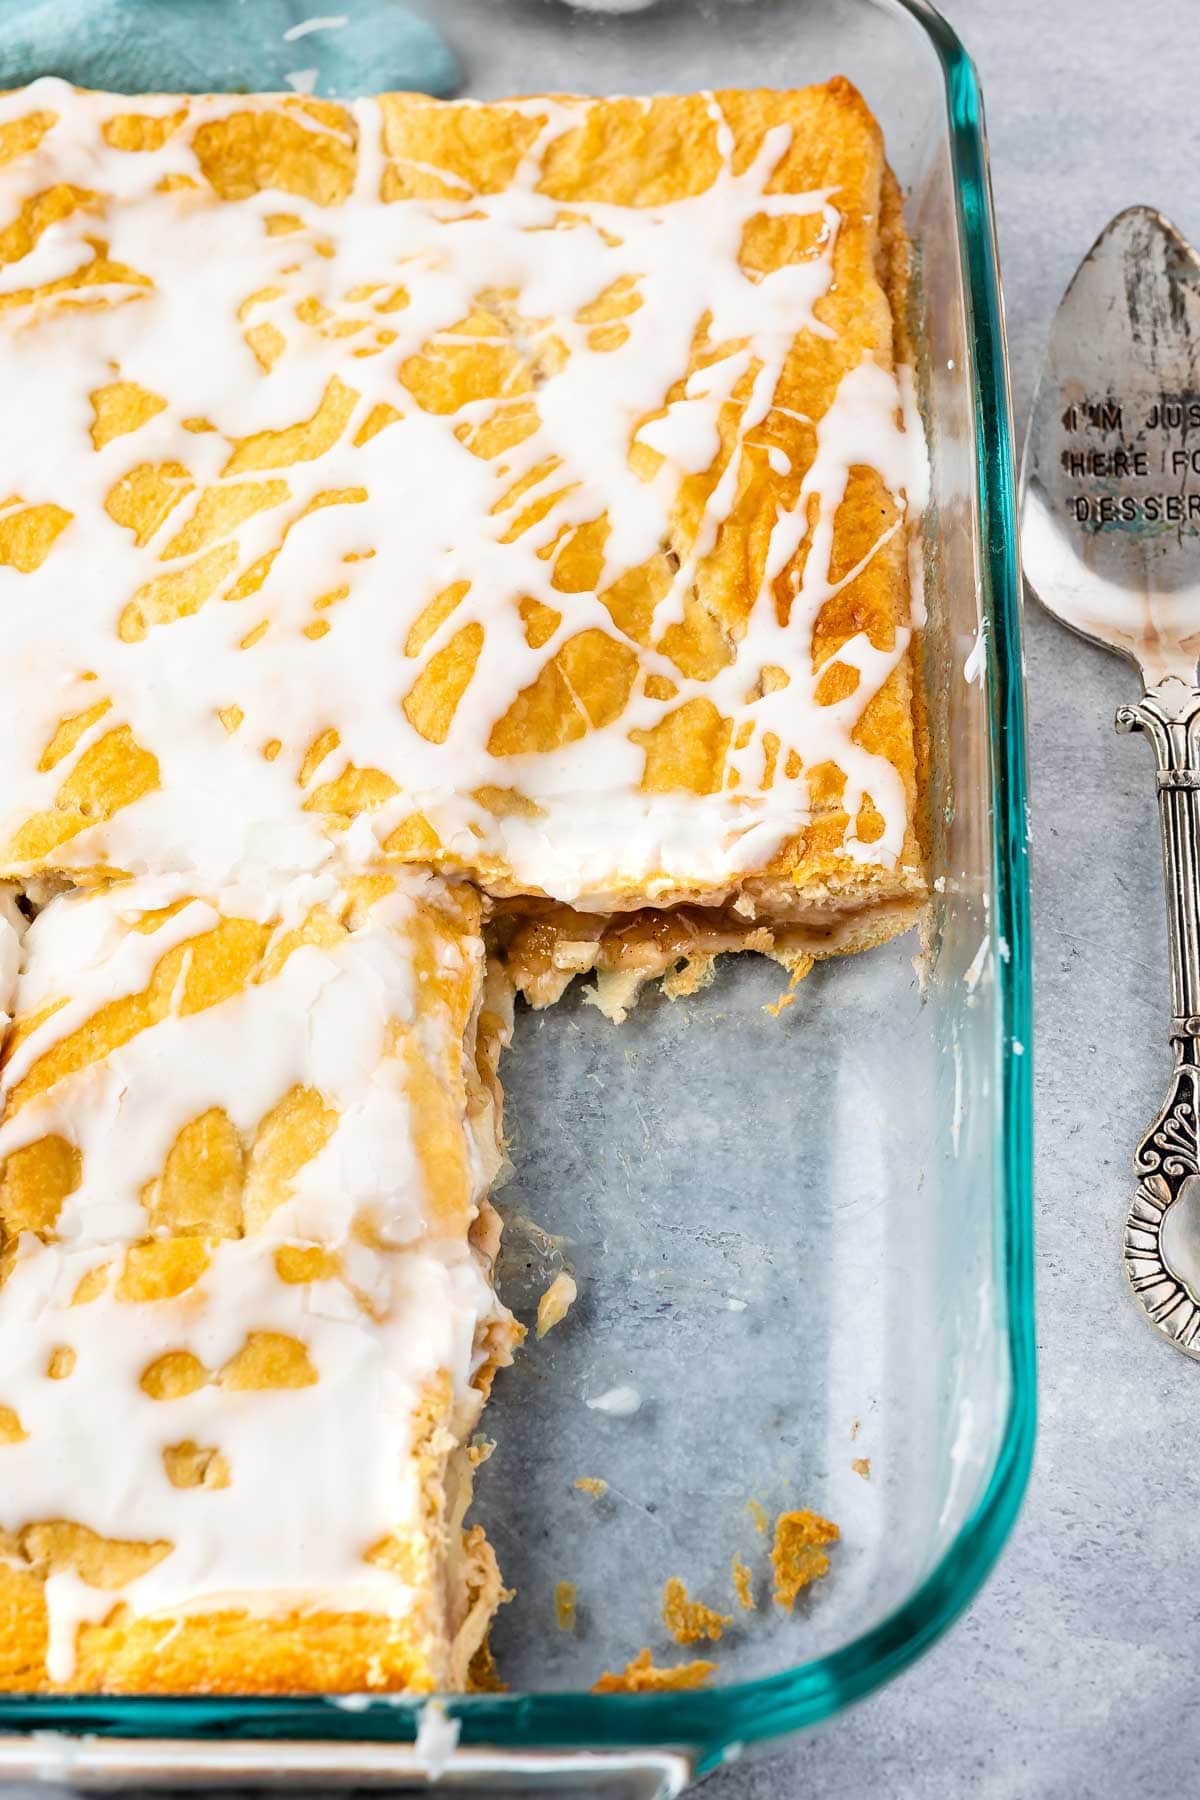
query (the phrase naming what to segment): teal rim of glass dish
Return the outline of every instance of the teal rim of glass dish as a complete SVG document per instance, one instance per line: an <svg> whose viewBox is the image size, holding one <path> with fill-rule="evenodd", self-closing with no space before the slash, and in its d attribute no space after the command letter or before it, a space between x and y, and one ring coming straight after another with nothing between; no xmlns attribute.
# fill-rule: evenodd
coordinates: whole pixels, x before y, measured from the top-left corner
<svg viewBox="0 0 1200 1800"><path fill-rule="evenodd" d="M1032 1248L1032 1007L1029 922L1026 750L1020 619L1020 575L1004 332L980 90L972 63L955 33L926 0L891 0L924 30L941 64L946 83L956 201L965 260L968 341L972 344L982 556L981 616L988 645L987 676L994 854L993 941L1008 941L1010 959L996 958L1001 1108L995 1175L1004 1200L1004 1283L1008 1320L1009 1402L1000 1449L986 1489L948 1551L914 1594L879 1624L839 1650L767 1678L707 1690L636 1696L577 1693L452 1697L447 1708L461 1723L461 1744L518 1750L678 1745L697 1755L697 1775L717 1766L733 1747L817 1725L897 1675L933 1644L976 1595L1013 1529L1032 1463L1036 1413ZM409 1742L415 1738L422 1702L384 1696L353 1712L331 1698L180 1697L0 1696L0 1734L53 1729L114 1739L216 1738Z"/></svg>

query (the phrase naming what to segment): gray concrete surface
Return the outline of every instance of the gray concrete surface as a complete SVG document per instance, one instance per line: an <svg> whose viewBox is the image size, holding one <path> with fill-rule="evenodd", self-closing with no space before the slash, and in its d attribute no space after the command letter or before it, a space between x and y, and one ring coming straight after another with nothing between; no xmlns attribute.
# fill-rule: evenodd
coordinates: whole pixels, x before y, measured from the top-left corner
<svg viewBox="0 0 1200 1800"><path fill-rule="evenodd" d="M703 1791L715 1800L1130 1800L1151 1790L1193 1794L1200 1783L1200 1678L1190 1644L1200 1590L1200 1371L1151 1336L1125 1296L1118 1252L1131 1148L1160 1100L1167 1066L1165 948L1148 748L1112 734L1113 707L1132 692L1132 674L1031 611L1027 620L1035 824L1037 1183L1041 1424L1037 1466L1024 1514L1000 1568L967 1617L912 1672L822 1733L718 1774ZM1111 214L1130 202L1153 201L1200 240L1200 187L1194 174L1200 9L1193 0L945 0L945 9L975 55L986 93L1006 289L1017 420L1022 424L1054 307L1079 257Z"/></svg>

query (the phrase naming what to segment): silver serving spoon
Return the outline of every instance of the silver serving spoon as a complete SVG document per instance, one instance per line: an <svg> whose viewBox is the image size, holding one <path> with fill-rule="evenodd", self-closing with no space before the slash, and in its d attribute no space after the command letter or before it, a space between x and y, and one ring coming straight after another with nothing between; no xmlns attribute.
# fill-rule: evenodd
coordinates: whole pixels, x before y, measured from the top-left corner
<svg viewBox="0 0 1200 1800"><path fill-rule="evenodd" d="M1154 1326L1185 1352L1200 1359L1200 688L1200 257L1165 218L1150 208L1134 207L1117 216L1088 252L1060 305L1038 386L1023 455L1021 520L1025 574L1042 605L1079 634L1124 654L1142 670L1143 699L1118 708L1117 729L1146 733L1154 747L1169 928L1174 1068L1165 1104L1133 1156L1139 1181L1124 1233L1125 1265L1136 1297Z"/></svg>

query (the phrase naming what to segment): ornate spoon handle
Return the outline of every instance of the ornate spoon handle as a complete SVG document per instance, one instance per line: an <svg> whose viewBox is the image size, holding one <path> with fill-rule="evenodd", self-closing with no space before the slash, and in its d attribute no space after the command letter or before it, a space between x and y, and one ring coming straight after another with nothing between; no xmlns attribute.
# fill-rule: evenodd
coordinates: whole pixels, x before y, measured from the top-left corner
<svg viewBox="0 0 1200 1800"><path fill-rule="evenodd" d="M1200 688L1171 675L1135 704L1120 707L1116 716L1117 730L1149 735L1155 751L1164 876L1168 915L1174 1068L1165 1104L1134 1154L1134 1168L1140 1179L1126 1225L1124 1247L1125 1266L1135 1294L1153 1326L1188 1354L1200 1358L1200 934Z"/></svg>

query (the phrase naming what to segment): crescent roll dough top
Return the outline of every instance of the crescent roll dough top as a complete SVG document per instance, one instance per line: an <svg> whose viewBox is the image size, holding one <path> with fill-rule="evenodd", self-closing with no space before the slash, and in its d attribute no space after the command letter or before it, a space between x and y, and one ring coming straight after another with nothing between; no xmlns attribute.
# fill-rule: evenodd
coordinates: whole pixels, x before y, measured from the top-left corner
<svg viewBox="0 0 1200 1800"><path fill-rule="evenodd" d="M805 90L600 101L545 97L482 105L396 95L344 105L299 98L126 99L45 82L0 102L0 361L7 401L0 455L0 559L12 588L0 682L0 872L196 871L202 879L319 867L331 844L462 872L496 895L543 895L600 911L745 894L770 917L919 891L906 516L924 478L920 434L905 424L888 287L899 218L876 124L846 82Z"/></svg>

